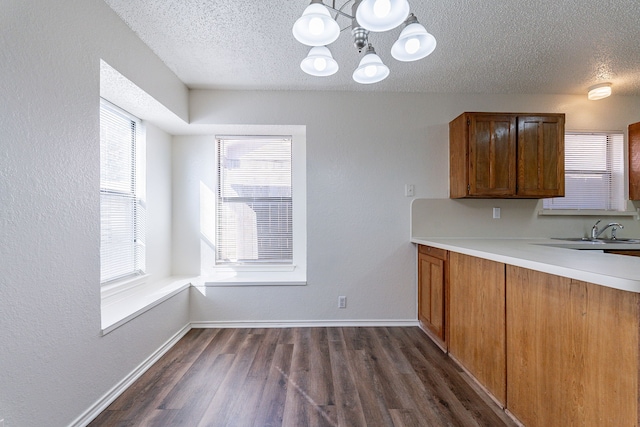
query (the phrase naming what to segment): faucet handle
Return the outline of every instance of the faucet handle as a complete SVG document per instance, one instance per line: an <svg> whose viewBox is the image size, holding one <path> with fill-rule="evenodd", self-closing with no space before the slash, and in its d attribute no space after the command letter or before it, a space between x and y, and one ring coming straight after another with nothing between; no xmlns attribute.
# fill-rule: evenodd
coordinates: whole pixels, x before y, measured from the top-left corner
<svg viewBox="0 0 640 427"><path fill-rule="evenodd" d="M624 227L622 224L618 223L612 223L608 225L612 227L611 232L611 239L613 240L617 240L616 230L617 231L619 229L624 229Z"/></svg>

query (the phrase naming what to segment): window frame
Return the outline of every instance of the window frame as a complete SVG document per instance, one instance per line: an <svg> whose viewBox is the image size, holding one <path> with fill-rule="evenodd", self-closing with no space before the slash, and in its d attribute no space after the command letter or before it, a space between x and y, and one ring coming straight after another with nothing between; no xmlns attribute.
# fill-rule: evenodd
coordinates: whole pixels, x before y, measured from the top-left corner
<svg viewBox="0 0 640 427"><path fill-rule="evenodd" d="M217 190L217 155L216 138L223 136L237 137L241 136L254 137L259 136L275 137L284 135L291 138L292 172L292 185L294 189L292 204L293 248L293 263L286 265L216 265L215 256L207 246L214 244L215 223L217 197L206 197L202 200L211 200L201 205L201 233L205 242L201 250L202 263L201 272L204 286L252 286L307 285L307 239L306 138L306 125L282 125L272 126L252 125L235 127L230 131L224 128L212 135L211 179L211 193ZM209 190L200 189L208 194Z"/></svg>
<svg viewBox="0 0 640 427"><path fill-rule="evenodd" d="M609 138L613 136L618 136L622 137L619 156L622 175L620 179L618 191L621 191L622 200L619 200L621 209L601 209L579 208L556 208L548 207L547 202L555 198L548 198L542 199L540 203L542 208L538 213L540 215L562 215L585 216L636 216L637 212L629 207L627 180L628 180L628 173L626 160L627 154L625 151L626 143L626 134L622 131L565 131L565 140L567 135L603 135ZM578 172L585 173L593 172L599 175L610 175L615 173L610 165L611 161L609 158L615 156L608 152L607 155L607 166L606 171L585 169L575 170L565 167L565 175ZM610 194L609 201L611 201L614 196ZM611 146L606 148L610 150ZM614 181L613 177L610 181ZM569 186L565 186L567 190Z"/></svg>
<svg viewBox="0 0 640 427"><path fill-rule="evenodd" d="M264 267L271 268L275 266L293 266L293 237L294 233L292 221L293 199L293 141L291 136L276 136L216 135L215 141L216 145L216 203L215 207L216 225L215 243L216 248L215 265L219 267L229 266L238 267ZM268 257L261 258L254 261L246 259L233 261L229 260L222 260L218 258L221 242L220 229L221 203L230 206L235 203L241 204L254 203L281 203L286 202L290 205L285 226L291 229L290 235L291 257L270 261ZM223 149L223 145L234 141L245 142L279 142L288 144L289 168L289 174L288 179L290 192L288 197L280 196L225 196L223 186L224 180L228 175L223 173L220 154ZM256 230L256 239L260 236ZM260 224L256 223L256 228Z"/></svg>
<svg viewBox="0 0 640 427"><path fill-rule="evenodd" d="M100 213L101 217L100 226L100 281L101 287L108 289L120 285L132 285L138 283L140 279L146 276L146 145L146 137L145 128L142 120L103 98L100 98L100 117L104 108L117 116L130 121L132 127L131 136L131 190L121 191L106 188L103 184L102 176L103 164L103 157L101 152L100 159ZM102 217L104 213L103 206L103 199L104 195L121 197L125 199L131 199L133 203L132 207L133 215L130 228L132 237L131 248L133 260L129 260L133 265L132 269L117 275L111 275L105 279L103 275L103 226Z"/></svg>

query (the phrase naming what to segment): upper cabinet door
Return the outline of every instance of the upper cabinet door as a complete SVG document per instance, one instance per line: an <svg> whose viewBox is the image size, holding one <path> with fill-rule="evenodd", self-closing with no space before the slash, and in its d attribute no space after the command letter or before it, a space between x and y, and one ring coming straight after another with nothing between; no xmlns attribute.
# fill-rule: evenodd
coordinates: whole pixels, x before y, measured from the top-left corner
<svg viewBox="0 0 640 427"><path fill-rule="evenodd" d="M518 124L518 185L516 193L518 197L530 197L534 198L547 197L559 197L564 196L564 115L543 115L519 116L517 120Z"/></svg>
<svg viewBox="0 0 640 427"><path fill-rule="evenodd" d="M640 200L640 122L632 124L628 126L628 142L629 154L628 158L629 164L629 200Z"/></svg>
<svg viewBox="0 0 640 427"><path fill-rule="evenodd" d="M469 196L486 196L491 197L512 196L516 194L516 119L515 115L495 114L470 114L468 123L469 127Z"/></svg>

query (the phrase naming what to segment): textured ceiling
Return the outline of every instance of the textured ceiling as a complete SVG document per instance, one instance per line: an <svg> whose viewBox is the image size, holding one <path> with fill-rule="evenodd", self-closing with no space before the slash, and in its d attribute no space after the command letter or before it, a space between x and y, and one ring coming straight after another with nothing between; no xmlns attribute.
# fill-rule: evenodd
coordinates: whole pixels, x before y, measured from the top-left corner
<svg viewBox="0 0 640 427"><path fill-rule="evenodd" d="M640 0L422 0L410 0L411 10L437 41L437 48L431 55L417 62L401 63L391 57L390 48L400 32L400 28L384 33L371 33L369 39L392 72L387 79L374 85L359 85L350 78L361 57L353 46L348 19L339 16L337 21L344 30L338 40L329 46L340 67L337 74L327 77L312 77L301 71L299 64L310 48L295 41L291 31L292 26L308 4L308 0L273 1L243 0L104 0L189 88L280 90L320 90L457 93L585 94L588 87L599 82L611 81L615 95L640 95ZM344 0L335 0L337 8L345 4ZM351 12L350 0L343 10ZM333 0L325 0L325 4L333 4Z"/></svg>

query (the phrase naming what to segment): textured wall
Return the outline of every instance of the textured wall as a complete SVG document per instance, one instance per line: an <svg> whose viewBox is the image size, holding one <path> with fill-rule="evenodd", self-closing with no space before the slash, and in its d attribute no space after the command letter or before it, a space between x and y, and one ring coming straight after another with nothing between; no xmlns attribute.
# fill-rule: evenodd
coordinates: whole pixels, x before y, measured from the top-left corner
<svg viewBox="0 0 640 427"><path fill-rule="evenodd" d="M4 0L0 16L0 211L0 419L4 418L7 426L61 426L69 424L163 344L188 322L188 291L183 293L104 337L100 334L99 251L99 58L108 58L111 64L177 111L187 111L187 89L117 17L102 0L68 0L55 2L42 0ZM150 190L150 206L163 212L150 212L152 224L164 224L162 235L152 238L162 245L170 243L168 190ZM160 161L148 169L165 183L170 175L167 163L170 142L167 136L152 130L151 134L161 141L156 145L149 144L151 159ZM166 263L167 248L163 252L151 255ZM158 275L168 274L164 266L157 269Z"/></svg>

